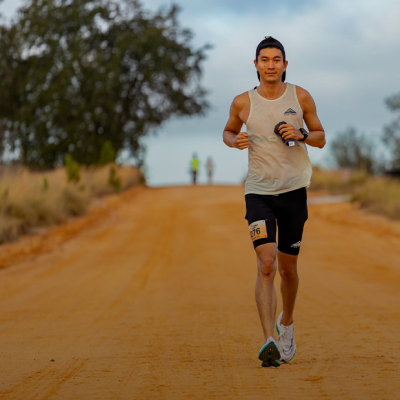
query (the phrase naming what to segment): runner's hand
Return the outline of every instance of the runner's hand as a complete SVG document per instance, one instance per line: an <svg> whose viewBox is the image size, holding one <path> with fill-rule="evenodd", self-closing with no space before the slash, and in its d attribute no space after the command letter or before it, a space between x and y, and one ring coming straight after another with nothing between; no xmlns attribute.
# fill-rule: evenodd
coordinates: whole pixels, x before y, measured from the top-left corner
<svg viewBox="0 0 400 400"><path fill-rule="evenodd" d="M239 132L241 133L237 134L235 138L233 143L233 147L237 148L241 150L248 148L249 144L248 135L246 132Z"/></svg>
<svg viewBox="0 0 400 400"><path fill-rule="evenodd" d="M292 126L294 125L288 124L282 124L279 128L279 132L282 137L282 138L286 140L291 138L297 141L301 139L303 139L304 135L297 129Z"/></svg>

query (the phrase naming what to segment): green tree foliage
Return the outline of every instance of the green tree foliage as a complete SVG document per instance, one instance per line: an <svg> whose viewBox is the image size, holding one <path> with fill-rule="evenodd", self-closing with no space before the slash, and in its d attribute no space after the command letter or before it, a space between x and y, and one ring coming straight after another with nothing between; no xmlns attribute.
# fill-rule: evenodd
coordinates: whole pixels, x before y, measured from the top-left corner
<svg viewBox="0 0 400 400"><path fill-rule="evenodd" d="M389 146L391 151L392 159L392 167L396 169L400 169L400 94L397 94L386 99L386 103L389 109L392 111L399 113L398 117L389 125L385 127L385 132L384 139Z"/></svg>
<svg viewBox="0 0 400 400"><path fill-rule="evenodd" d="M105 165L109 163L114 162L116 157L115 151L110 140L107 140L107 141L103 143L100 154L100 158L99 163L101 165Z"/></svg>
<svg viewBox="0 0 400 400"><path fill-rule="evenodd" d="M94 164L100 162L100 150L105 142L109 141L116 152L124 148L138 159L141 153L140 138L173 116L201 114L207 109L206 94L200 85L201 63L204 59L207 46L197 49L190 47L192 32L179 26L177 18L178 8L173 6L153 14L146 13L137 0L26 0L14 22L0 27L0 131L1 151L17 149L24 164L40 168L48 168L61 164L67 153L80 164Z"/></svg>
<svg viewBox="0 0 400 400"><path fill-rule="evenodd" d="M364 135L357 133L354 128L349 128L344 131L336 134L334 139L331 143L331 152L337 166L341 168L349 168L355 170L362 170L368 172L372 172L376 166L376 164L373 153L374 146L372 140Z"/></svg>

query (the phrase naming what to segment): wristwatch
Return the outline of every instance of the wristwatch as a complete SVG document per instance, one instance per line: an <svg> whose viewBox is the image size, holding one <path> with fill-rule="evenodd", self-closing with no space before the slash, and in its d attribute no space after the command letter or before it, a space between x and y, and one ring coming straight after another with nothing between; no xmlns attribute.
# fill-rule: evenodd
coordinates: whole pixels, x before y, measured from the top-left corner
<svg viewBox="0 0 400 400"><path fill-rule="evenodd" d="M308 133L305 129L301 128L299 130L304 136L303 138L298 140L299 141L305 141L308 137Z"/></svg>

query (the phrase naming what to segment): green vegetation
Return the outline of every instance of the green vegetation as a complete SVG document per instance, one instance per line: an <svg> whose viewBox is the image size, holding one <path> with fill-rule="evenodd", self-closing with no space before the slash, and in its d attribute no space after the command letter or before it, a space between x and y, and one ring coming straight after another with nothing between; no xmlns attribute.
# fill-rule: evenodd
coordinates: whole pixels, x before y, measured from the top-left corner
<svg viewBox="0 0 400 400"><path fill-rule="evenodd" d="M0 242L12 239L36 226L60 223L70 216L83 215L93 197L122 190L132 185L146 182L145 178L138 168L124 168L114 164L120 150L142 165L143 150L140 139L172 117L202 114L207 110L206 92L200 85L201 65L209 45L196 49L191 45L192 31L180 26L177 17L179 10L175 4L152 14L144 11L138 0L25 0L13 21L0 21L0 165L13 154L14 163L31 169L12 167L0 171Z"/></svg>
<svg viewBox="0 0 400 400"><path fill-rule="evenodd" d="M94 197L112 193L139 184L142 178L140 170L135 167L119 167L112 164L113 175L110 183L111 174L109 165L99 168L90 167L81 169L79 185L73 180L66 179L66 168L61 168L45 173L33 173L24 168L3 170L0 180L0 243L17 238L21 234L26 233L31 227L55 224L65 221L68 217L81 215L85 213L91 201Z"/></svg>
<svg viewBox="0 0 400 400"><path fill-rule="evenodd" d="M370 175L364 171L353 171L349 169L327 170L313 165L313 174L311 180L310 190L317 191L327 191L332 194L352 193L354 189L361 186L369 179Z"/></svg>
<svg viewBox="0 0 400 400"><path fill-rule="evenodd" d="M318 167L313 167L313 174L310 189L314 191L327 191L331 194L351 194L352 200L357 202L362 207L374 212L382 214L394 219L400 219L400 182L398 179L376 176L369 174L364 171L351 171L350 169L336 170L325 170Z"/></svg>
<svg viewBox="0 0 400 400"><path fill-rule="evenodd" d="M353 200L358 201L361 206L373 212L383 214L394 219L400 219L400 184L399 180L382 177L370 177L364 184L353 191Z"/></svg>
<svg viewBox="0 0 400 400"><path fill-rule="evenodd" d="M64 161L66 168L68 180L69 181L79 182L80 178L80 174L79 173L80 169L80 165L75 162L70 154L66 154Z"/></svg>
<svg viewBox="0 0 400 400"><path fill-rule="evenodd" d="M115 174L117 174L116 169L114 166L111 166L110 169L109 179L108 181L109 185L115 189L116 191L120 190L121 186L121 179Z"/></svg>
<svg viewBox="0 0 400 400"><path fill-rule="evenodd" d="M123 148L140 163L143 155L140 138L173 116L184 116L202 113L207 109L206 92L200 85L201 67L208 45L196 50L191 45L191 31L180 26L177 19L178 9L175 5L153 14L144 11L137 0L25 0L15 19L0 26L0 157L14 150L19 162L36 169L48 169L62 165L66 155L70 155L77 163L87 165L103 164L115 160L115 154L111 156L111 147L117 155Z"/></svg>
<svg viewBox="0 0 400 400"><path fill-rule="evenodd" d="M100 158L99 165L105 165L109 163L114 162L116 157L115 151L112 145L111 141L107 140L102 146L100 154Z"/></svg>

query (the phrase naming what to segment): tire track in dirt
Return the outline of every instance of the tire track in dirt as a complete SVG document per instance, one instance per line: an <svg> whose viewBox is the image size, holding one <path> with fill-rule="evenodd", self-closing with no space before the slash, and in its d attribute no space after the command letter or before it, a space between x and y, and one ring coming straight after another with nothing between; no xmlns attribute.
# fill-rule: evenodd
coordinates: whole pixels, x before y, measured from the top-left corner
<svg viewBox="0 0 400 400"><path fill-rule="evenodd" d="M55 363L48 367L24 378L19 384L13 386L10 390L2 392L2 396L11 399L19 399L23 398L27 400L41 399L46 400L57 394L58 390L75 375L81 370L85 362L81 360L76 360L65 368L59 369ZM29 386L29 393L25 390Z"/></svg>

